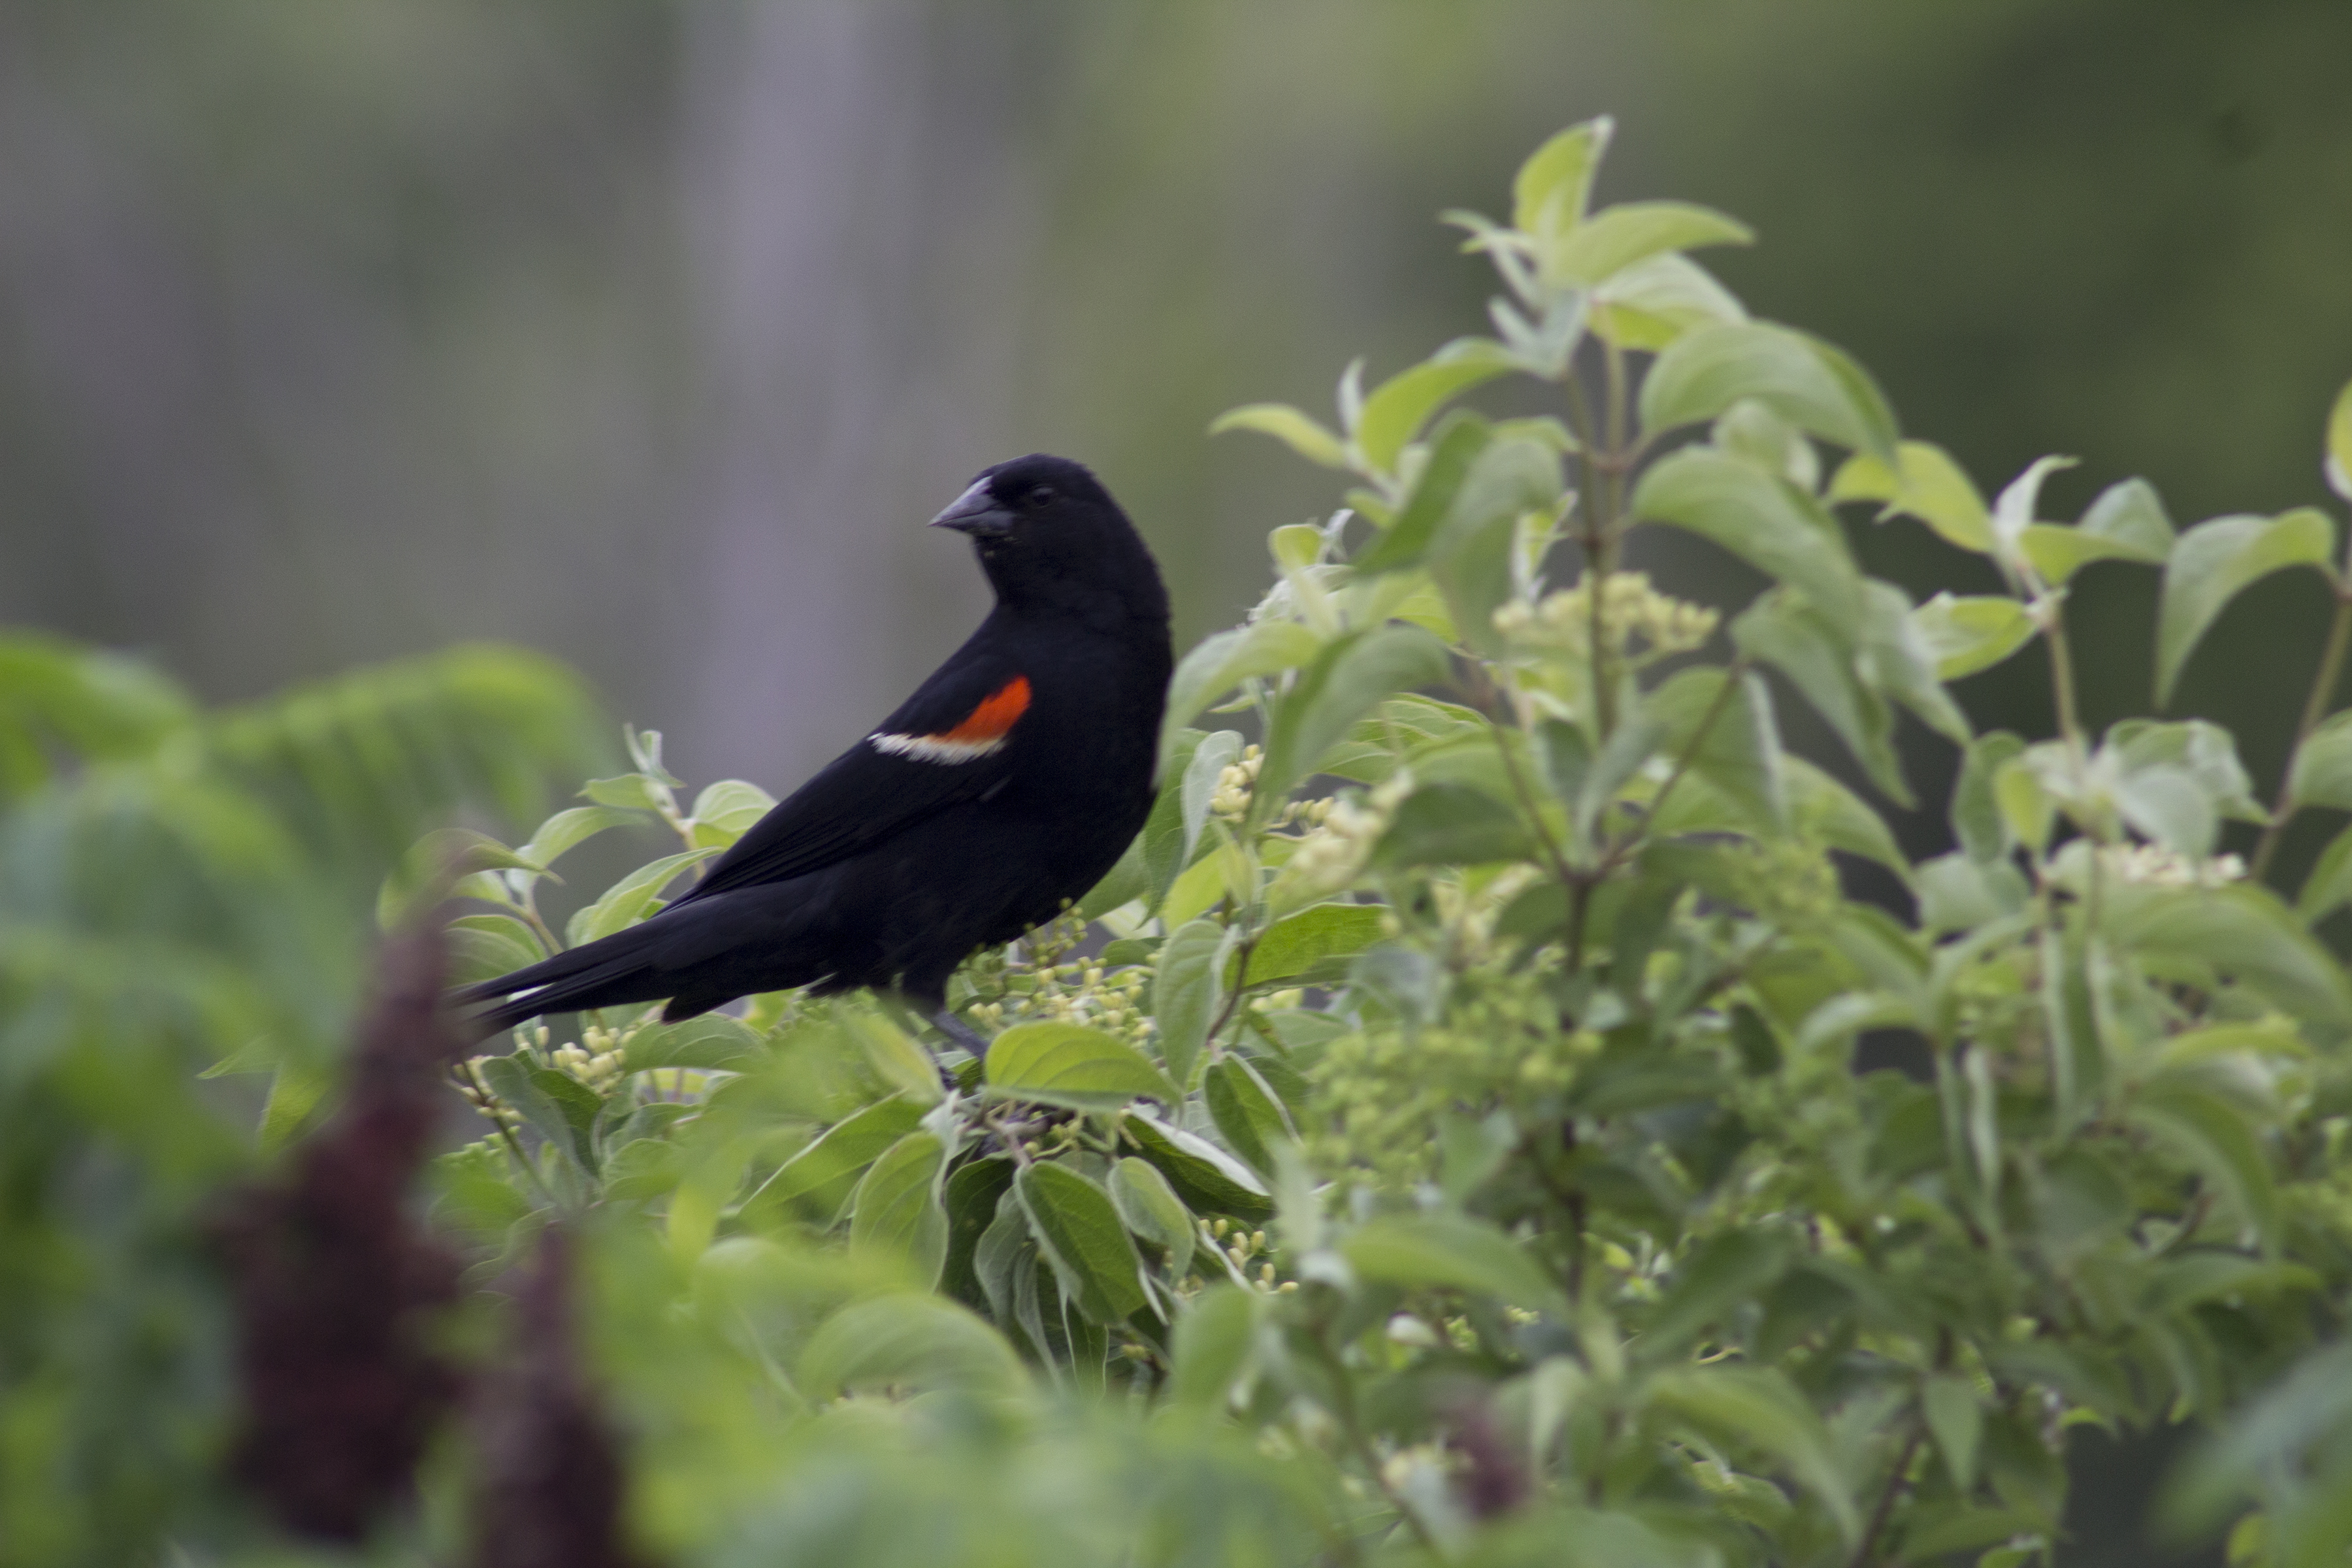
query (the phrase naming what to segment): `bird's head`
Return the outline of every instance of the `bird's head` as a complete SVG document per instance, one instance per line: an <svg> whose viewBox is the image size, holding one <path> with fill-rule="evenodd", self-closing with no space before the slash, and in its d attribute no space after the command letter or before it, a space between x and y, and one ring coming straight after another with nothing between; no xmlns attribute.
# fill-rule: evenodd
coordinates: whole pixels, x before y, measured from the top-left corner
<svg viewBox="0 0 2352 1568"><path fill-rule="evenodd" d="M1126 613L1166 619L1168 603L1151 556L1122 510L1087 468L1068 459L1036 453L985 468L965 491L933 520L933 525L961 531L972 540L982 565L1001 600L1017 608L1114 603Z"/></svg>

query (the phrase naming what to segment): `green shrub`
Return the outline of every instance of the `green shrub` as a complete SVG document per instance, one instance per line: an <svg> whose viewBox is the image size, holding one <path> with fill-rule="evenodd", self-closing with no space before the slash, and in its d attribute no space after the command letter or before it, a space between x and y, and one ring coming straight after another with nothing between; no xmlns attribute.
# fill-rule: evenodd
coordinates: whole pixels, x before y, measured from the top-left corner
<svg viewBox="0 0 2352 1568"><path fill-rule="evenodd" d="M887 1003L761 996L742 1018L592 1017L577 1042L536 1032L462 1070L491 1135L438 1163L435 1212L498 1273L554 1216L584 1238L593 1362L631 1455L630 1519L649 1552L673 1563L1516 1562L1609 1564L2032 1563L2058 1550L2068 1429L2201 1420L2220 1432L2174 1498L2182 1529L2227 1525L2248 1560L2316 1563L2345 1549L2352 1372L2330 1340L2352 1279L2351 982L2312 928L2352 899L2352 830L2288 901L2262 884L2288 817L2352 806L2352 717L2328 713L2352 619L2334 520L2315 508L2176 529L2146 481L2115 483L2073 524L2037 517L2044 458L1990 502L1938 447L1906 438L1868 374L1830 344L1752 317L1686 253L1749 237L1733 219L1677 202L1588 209L1605 121L1549 141L1518 173L1508 222L1454 216L1503 279L1494 326L1367 390L1351 366L1333 427L1285 405L1226 415L1339 475L1339 510L1270 535L1276 581L1245 622L1192 650L1173 680L1159 806L1129 858L1065 922L966 966L953 1003L997 1037L984 1066L948 1053L954 1088ZM2159 697L2231 595L2274 570L2320 573L2339 607L2284 784L2263 805L2221 725L2137 719L2089 734L2074 704L2065 585L2106 559L2160 571ZM206 1176L239 1163L184 1079L196 1040L294 1039L278 975L320 940L306 893L271 880L216 893L221 910L269 930L147 976L194 1018L179 1055L73 1074L21 1054L62 990L9 992L10 1121L64 1106L47 1144L13 1141L15 1234L67 1245L48 1175L142 1117L210 1128ZM490 974L637 919L768 804L732 780L683 801L652 736L631 736L634 765L509 849L469 840L459 975ZM16 1325L56 1314L82 1277L13 1267L0 1458L14 1497L79 1422L128 1422L110 1388L62 1377ZM1949 854L1912 865L1872 798L1781 746L1778 705L1812 707L1876 799L1911 804L1898 714L1961 748ZM152 763L46 784L21 748L4 918L25 930L51 823L163 822ZM1987 558L2005 592L1913 602L1862 571L1835 509L1853 502ZM175 790L246 825L400 816L343 809L259 781L313 775L233 726ZM548 866L595 832L659 821L679 844L554 931L534 900ZM1719 616L1622 566L1633 534L1693 532L1769 579L1754 601ZM2012 656L2048 659L2057 734L1975 734L1947 683ZM96 1513L56 1498L12 1504L0 1562L109 1561ZM86 726L65 700L53 732L90 757L167 752L177 710L151 692ZM467 1467L460 1443L428 1468L425 1508L383 1551L454 1555ZM257 1560L187 1486L134 1516L203 1561ZM88 1025L92 1055L178 1027L129 986ZM1531 384L1553 413L1489 418L1454 400L1506 380ZM151 1441L217 1395L142 1386ZM1855 1042L1874 1031L1916 1054L1918 1072L1854 1071ZM2335 488L2352 494L2352 391L2328 436ZM217 1336L203 1284L179 1275L184 1337ZM258 1057L298 1080L282 1134L317 1094L291 1045ZM1844 890L1859 863L1903 888L1897 912ZM102 931L60 957L103 975L121 960ZM2220 849L2231 823L2252 825L2251 867Z"/></svg>

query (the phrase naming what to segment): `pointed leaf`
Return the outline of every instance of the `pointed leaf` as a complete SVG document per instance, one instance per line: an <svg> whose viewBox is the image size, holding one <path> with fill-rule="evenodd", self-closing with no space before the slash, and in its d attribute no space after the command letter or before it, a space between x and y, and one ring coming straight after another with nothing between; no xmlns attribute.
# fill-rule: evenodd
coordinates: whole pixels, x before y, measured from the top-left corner
<svg viewBox="0 0 2352 1568"><path fill-rule="evenodd" d="M1860 617L1861 576L1834 520L1810 496L1747 462L1707 447L1686 447L1652 465L1636 487L1631 506L1637 516L1693 531L1802 594L1817 609L1850 626Z"/></svg>
<svg viewBox="0 0 2352 1568"><path fill-rule="evenodd" d="M1171 682L1161 732L1160 756L1166 759L1174 737L1208 706L1246 679L1272 675L1300 667L1313 660L1323 647L1322 640L1304 625L1278 618L1215 634L1192 648L1179 665Z"/></svg>
<svg viewBox="0 0 2352 1568"><path fill-rule="evenodd" d="M1448 1289L1493 1297L1514 1306L1560 1312L1566 1306L1558 1287L1531 1262L1525 1252L1487 1222L1466 1217L1427 1215L1378 1218L1356 1229L1341 1243L1340 1251L1360 1277L1410 1288Z"/></svg>
<svg viewBox="0 0 2352 1568"><path fill-rule="evenodd" d="M1912 620L1935 660L1937 678L1948 681L1985 669L2008 658L2032 640L2038 629L2025 606L2013 598L1998 595L1958 597L1941 592L1912 613Z"/></svg>
<svg viewBox="0 0 2352 1568"><path fill-rule="evenodd" d="M1221 1011L1225 958L1234 939L1227 928L1211 918L1188 921L1171 934L1158 955L1152 991L1152 1004L1158 1043L1170 1077L1180 1086L1189 1086L1210 1026Z"/></svg>
<svg viewBox="0 0 2352 1568"><path fill-rule="evenodd" d="M1906 440L1899 444L1892 461L1868 452L1855 453L1833 477L1827 498L1832 504L1866 500L1885 503L1877 520L1882 522L1897 514L1914 516L1952 544L1979 553L1990 554L1995 544L1990 511L1971 480L1946 451L1929 443Z"/></svg>
<svg viewBox="0 0 2352 1568"><path fill-rule="evenodd" d="M1730 632L1735 644L1748 658L1768 662L1779 668L1829 723L1881 791L1906 806L1914 804L1893 744L1893 713L1884 700L1861 680L1848 631L1797 598L1785 595L1766 595L1734 621Z"/></svg>
<svg viewBox="0 0 2352 1568"><path fill-rule="evenodd" d="M2333 521L2315 509L2303 508L2271 518L2240 515L2215 519L2186 531L2176 542L2164 575L2158 638L2157 699L2167 703L2183 665L2214 619L2237 594L2269 574L2298 566L2311 566L2334 580L2328 565L2336 542Z"/></svg>
<svg viewBox="0 0 2352 1568"><path fill-rule="evenodd" d="M1648 201L1611 205L1593 215L1544 255L1543 275L1549 283L1595 285L1659 254L1716 246L1753 244L1753 230L1726 215L1697 205L1674 201Z"/></svg>
<svg viewBox="0 0 2352 1568"><path fill-rule="evenodd" d="M1121 1322L1150 1303L1139 1259L1114 1205L1102 1190L1076 1171L1060 1164L1036 1161L1020 1169L1013 1186L1041 1249L1068 1296L1091 1321L1106 1324Z"/></svg>
<svg viewBox="0 0 2352 1568"><path fill-rule="evenodd" d="M2288 796L2291 807L2323 806L2352 810L2352 710L2331 715L2306 737L2294 753L2289 779Z"/></svg>
<svg viewBox="0 0 2352 1568"><path fill-rule="evenodd" d="M1392 377L1367 396L1356 432L1357 446L1368 467L1380 473L1392 472L1405 446L1417 437L1435 410L1461 393L1517 367L1516 359L1499 344L1483 338L1464 338L1446 344L1425 361Z"/></svg>
<svg viewBox="0 0 2352 1568"><path fill-rule="evenodd" d="M1274 1207L1266 1184L1243 1163L1203 1138L1148 1115L1131 1112L1121 1121L1122 1131L1135 1143L1142 1157L1161 1172L1189 1207L1196 1212L1232 1215L1255 1220L1271 1215Z"/></svg>
<svg viewBox="0 0 2352 1568"><path fill-rule="evenodd" d="M1168 1276L1179 1281L1187 1274L1198 1237L1198 1223L1158 1169L1143 1160L1129 1156L1113 1163L1108 1182L1108 1194L1121 1218L1132 1233L1160 1247L1166 1254Z"/></svg>
<svg viewBox="0 0 2352 1568"><path fill-rule="evenodd" d="M1266 740L1252 806L1255 813L1270 814L1334 745L1345 739L1350 728L1385 697L1417 688L1442 684L1452 678L1452 661L1444 645L1419 627L1391 624L1338 640L1321 653L1278 704Z"/></svg>
<svg viewBox="0 0 2352 1568"><path fill-rule="evenodd" d="M661 891L682 872L719 854L717 848L700 848L658 858L619 879L594 903L577 912L567 925L566 938L574 947L596 941L633 925L650 915L659 903Z"/></svg>
<svg viewBox="0 0 2352 1568"><path fill-rule="evenodd" d="M965 1309L935 1296L901 1292L868 1299L843 1307L812 1334L796 1364L796 1386L811 1400L828 1400L858 1389L952 1389L1001 1396L1021 1392L1028 1379L1010 1345L984 1322Z"/></svg>
<svg viewBox="0 0 2352 1568"><path fill-rule="evenodd" d="M1139 1052L1108 1033L1075 1023L1043 1022L1017 1025L994 1038L984 1062L984 1079L989 1098L1019 1100L1083 1110L1112 1110L1146 1096L1173 1104L1182 1098L1180 1089Z"/></svg>
<svg viewBox="0 0 2352 1568"><path fill-rule="evenodd" d="M1262 402L1235 407L1218 416L1208 427L1211 437L1234 429L1255 431L1274 437L1307 460L1328 468L1344 470L1350 467L1346 445L1339 437L1293 405Z"/></svg>
<svg viewBox="0 0 2352 1568"><path fill-rule="evenodd" d="M1751 321L1700 328L1684 334L1659 354L1643 383L1639 398L1643 430L1654 436L1676 426L1710 421L1744 398L1753 398L1790 423L1835 444L1895 461L1897 434L1892 414L1869 379L1840 352L1791 329L1766 322Z"/></svg>
<svg viewBox="0 0 2352 1568"><path fill-rule="evenodd" d="M1581 123L1554 135L1524 162L1514 178L1512 226L1529 236L1564 235L1583 220L1593 175L1613 133L1613 121L1605 115Z"/></svg>
<svg viewBox="0 0 2352 1568"><path fill-rule="evenodd" d="M1646 712L1663 733L1658 750L1679 763L1687 755L1691 768L1742 809L1756 826L1774 833L1786 827L1787 804L1780 742L1769 694L1759 676L1748 674L1727 693L1725 684L1731 678L1722 670L1699 668L1679 671L1651 695Z"/></svg>
<svg viewBox="0 0 2352 1568"><path fill-rule="evenodd" d="M939 1194L947 1152L937 1136L919 1131L901 1139L878 1157L856 1185L852 1201L850 1243L853 1252L877 1252L907 1260L925 1289L935 1285L947 1252L948 1220Z"/></svg>

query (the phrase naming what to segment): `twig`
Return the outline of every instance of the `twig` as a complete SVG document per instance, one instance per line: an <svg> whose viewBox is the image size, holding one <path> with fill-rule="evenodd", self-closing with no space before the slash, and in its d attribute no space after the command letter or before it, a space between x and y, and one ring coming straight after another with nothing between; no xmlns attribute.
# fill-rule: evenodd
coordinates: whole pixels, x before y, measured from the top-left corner
<svg viewBox="0 0 2352 1568"><path fill-rule="evenodd" d="M2295 764L2309 736L2326 717L2352 642L2352 591L2339 584L2336 590L2336 607L2319 664L2294 738L2284 763L2275 802L2249 864L2251 879L2262 882L2294 810L2291 791Z"/></svg>
<svg viewBox="0 0 2352 1568"><path fill-rule="evenodd" d="M1879 1536L1883 1533L1895 1502L1907 1485L1907 1471L1925 1436L1924 1421L1916 1420L1877 1501L1871 1518L1850 1562L1849 1568L1868 1568L1874 1559Z"/></svg>

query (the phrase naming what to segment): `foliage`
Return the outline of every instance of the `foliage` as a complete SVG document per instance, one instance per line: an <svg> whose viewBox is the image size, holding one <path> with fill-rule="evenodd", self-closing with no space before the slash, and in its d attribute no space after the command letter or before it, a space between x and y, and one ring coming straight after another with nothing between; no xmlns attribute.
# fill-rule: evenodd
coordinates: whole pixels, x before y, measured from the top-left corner
<svg viewBox="0 0 2352 1568"><path fill-rule="evenodd" d="M2227 1523L2251 1560L2314 1563L2344 1547L2340 1477L2352 1384L2328 1339L2352 1280L2352 1170L2344 1152L2352 984L2313 927L2352 899L2352 831L2289 902L2261 884L2284 825L2300 810L2352 808L2351 721L2328 711L2352 630L2352 591L2327 512L2216 519L2178 533L2150 485L2126 479L2069 525L2038 516L2045 458L1987 500L1948 454L1905 436L1869 375L1835 347L1748 312L1686 252L1748 237L1733 219L1681 203L1590 206L1610 126L1596 121L1548 142L1518 173L1508 221L1453 216L1503 280L1493 325L1370 388L1351 366L1332 423L1263 404L1225 416L1346 476L1340 510L1270 535L1276 581L1246 621L1193 648L1173 679L1158 805L1129 856L1066 921L965 966L950 1001L995 1040L985 1061L929 1053L887 1001L759 996L741 1017L585 1016L575 1041L538 1027L461 1069L490 1134L437 1163L434 1213L497 1276L559 1217L584 1241L589 1341L630 1456L630 1521L667 1563L893 1562L2032 1563L2058 1551L2068 1429L2199 1418L2221 1433L2179 1496L2184 1528ZM2222 727L2147 719L2084 730L2065 614L2070 580L2103 559L2162 572L2157 674L2167 689L2226 602L2273 571L2318 572L2337 618L2281 794L2263 806ZM683 799L654 734L630 734L632 765L513 846L468 839L454 933L461 980L626 926L757 818L768 797L735 780ZM1918 524L1991 563L2005 591L1919 604L1862 570L1836 507ZM1698 535L1769 580L1734 615L1684 602L1624 566L1629 539L1654 526ZM1911 801L1904 714L1960 752L1949 854L1912 865L1870 798ZM552 863L598 832L657 821L677 845L553 928L536 895ZM1974 734L1948 683L2033 648L2050 665L2055 735ZM387 1552L451 1555L465 1462L452 1454ZM1816 710L1844 750L1838 773L1786 752L1777 713L1793 698ZM1555 411L1490 418L1454 400L1508 377ZM393 918L452 846L436 838L380 900ZM181 1510L181 1539L236 1561L236 1531ZM1854 1070L1864 1036L1915 1054L1917 1072ZM1862 866L1902 889L1893 910L1847 891Z"/></svg>

